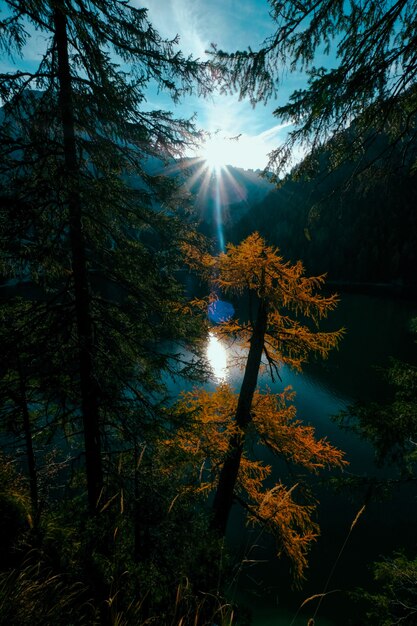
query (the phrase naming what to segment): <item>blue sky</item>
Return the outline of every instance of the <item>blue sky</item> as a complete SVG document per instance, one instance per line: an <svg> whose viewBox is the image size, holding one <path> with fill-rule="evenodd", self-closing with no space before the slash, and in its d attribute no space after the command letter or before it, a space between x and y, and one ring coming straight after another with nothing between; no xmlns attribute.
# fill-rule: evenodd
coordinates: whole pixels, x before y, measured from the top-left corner
<svg viewBox="0 0 417 626"><path fill-rule="evenodd" d="M164 37L173 37L178 34L180 38L179 46L185 54L190 54L201 59L207 58L205 52L213 42L221 49L229 51L248 48L257 49L266 37L273 33L274 25L269 14L269 3L264 0L179 0L147 0L140 4L148 9L148 18ZM267 154L281 143L285 137L289 127L280 125L272 113L278 102L274 99L266 105L258 105L255 109L246 101L239 101L237 95L225 96L216 95L205 100L190 98L182 102L178 109L179 114L190 115L196 112L198 122L204 129L216 134L213 147L224 153L224 157L230 164L246 168L264 168L267 163ZM300 86L301 76L288 76L280 92L280 100L286 98L295 88ZM171 106L162 96L150 96L149 104ZM227 138L240 135L239 141L231 142Z"/></svg>
<svg viewBox="0 0 417 626"><path fill-rule="evenodd" d="M274 25L269 15L269 6L266 0L172 0L131 0L138 6L147 8L149 19L162 36L172 38L179 34L179 46L185 54L204 59L211 43L217 44L219 48L230 51L248 48L257 49L264 39L273 32ZM208 148L222 154L223 159L232 165L246 168L263 169L267 163L267 154L283 141L288 131L288 126L282 126L272 113L278 102L274 99L266 105L258 105L255 109L246 101L239 102L237 95L223 96L217 95L206 99L188 97L174 110L178 116L189 117L195 113L198 126L215 134L214 144ZM37 66L44 48L45 36L30 29L31 35L25 48L24 57L26 66L30 68ZM293 90L302 84L302 76L293 75L286 77L280 90L279 101L284 101ZM173 108L172 102L163 94L149 90L147 108ZM0 60L0 72L15 70L15 62L3 56ZM231 142L228 138L240 135L240 140ZM0 10L6 4L0 0ZM15 59L19 66L22 61Z"/></svg>

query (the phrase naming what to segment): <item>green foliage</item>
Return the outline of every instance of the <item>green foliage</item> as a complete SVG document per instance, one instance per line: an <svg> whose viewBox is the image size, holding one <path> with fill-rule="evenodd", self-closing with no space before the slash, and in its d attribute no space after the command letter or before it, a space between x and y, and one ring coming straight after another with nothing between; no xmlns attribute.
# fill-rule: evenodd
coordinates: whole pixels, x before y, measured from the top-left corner
<svg viewBox="0 0 417 626"><path fill-rule="evenodd" d="M379 591L367 592L360 590L354 594L354 597L367 607L366 612L366 624L378 626L393 626L397 624L403 624L407 626L415 625L417 610L417 559L408 559L404 554L400 553L378 562L374 566L374 578Z"/></svg>
<svg viewBox="0 0 417 626"><path fill-rule="evenodd" d="M161 435L170 425L161 407L165 390L164 375L183 373L200 379L199 342L206 332L203 317L189 306L178 277L183 265L183 245L197 240L189 204L175 176L165 177L162 169L200 137L193 123L161 110L148 110L145 93L150 86L166 90L176 102L183 94L207 92L211 87L209 67L181 54L175 41L163 40L148 21L146 11L121 0L59 3L36 0L26 3L5 2L7 15L0 23L0 46L8 55L18 52L15 71L0 75L1 121L0 177L3 185L0 197L0 271L7 298L1 312L0 346L4 357L0 370L0 425L29 475L34 527L24 520L27 502L26 490L1 490L6 554L18 543L20 552L13 562L2 564L0 623L87 624L171 623L175 620L198 624L202 602L197 595L206 587L201 556L212 549L204 531L207 524L198 499L177 496L187 482L182 473L169 476L157 450ZM33 33L45 43L39 65L28 71L18 64ZM186 363L181 354L184 346L195 355ZM88 488L88 511L85 502L85 484Z"/></svg>
<svg viewBox="0 0 417 626"><path fill-rule="evenodd" d="M294 161L294 148L301 145L312 153L303 166L304 172L312 168L322 146L333 136L338 138L334 145L334 167L356 155L360 155L365 145L374 145L379 133L384 129L389 135L389 147L401 145L401 153L412 169L415 163L416 95L416 4L414 0L406 0L393 3L388 0L376 3L370 0L345 3L338 0L306 1L299 3L289 3L282 0L270 0L274 32L263 44L259 51L239 51L232 54L216 51L216 58L226 71L225 90L238 90L241 97L249 97L253 103L267 100L276 93L286 73L283 68L307 74L308 86L294 91L287 102L277 107L275 114L280 120L294 125L286 142L272 154L270 166L275 165L277 175L287 172ZM343 132L355 119L356 135L351 138ZM329 54L329 62L322 57Z"/></svg>
<svg viewBox="0 0 417 626"><path fill-rule="evenodd" d="M16 478L8 484L7 507L2 507L5 524L17 510L21 527L16 529L14 560L1 560L0 583L0 624L29 625L31 614L35 624L142 624L155 622L167 626L173 623L192 624L206 624L218 619L219 623L230 624L232 608L222 600L217 584L226 574L227 566L217 562L218 548L207 529L207 518L204 514L200 495L187 488L187 479L180 464L168 464L167 447L161 443L148 457L142 455L137 478L142 489L135 495L125 475L122 490L114 492L112 497L103 501L96 516L91 518L82 495L48 504L36 529L32 530L24 516L29 498ZM126 472L133 467L127 455L124 460ZM216 584L209 592L207 581L210 577ZM9 477L9 469L5 465L4 476ZM7 540L13 539L9 532Z"/></svg>
<svg viewBox="0 0 417 626"><path fill-rule="evenodd" d="M0 575L0 624L5 626L12 623L18 626L28 626L32 624L38 626L55 624L62 626L70 624L93 625L100 623L96 617L92 604L87 600L83 585L69 582L66 575L55 575L47 569L43 569L39 563L31 564L24 564L19 570L14 570L7 574Z"/></svg>
<svg viewBox="0 0 417 626"><path fill-rule="evenodd" d="M67 3L58 9L54 2L34 2L21 7L7 1L8 18L2 22L1 45L8 54L17 48L21 53L32 32L42 33L45 44L38 67L29 72L19 70L0 76L0 93L2 100L0 178L7 182L0 196L0 269L3 280L16 285L2 315L10 330L0 335L6 358L1 371L1 413L4 428L26 438L26 452L36 492L36 450L30 450L35 434L50 437L40 455L44 459L52 438L68 437L74 457L84 449L90 507L94 508L104 479L100 453L147 438L158 417L157 401L164 389L161 371L177 374L183 367L179 345L196 346L204 328L200 316L184 315L185 294L177 278L183 263L181 248L185 241L195 240L195 232L186 200L175 177L162 176L163 165L199 138L193 122L178 120L165 111L149 111L144 105L146 89L151 83L169 92L174 100L194 90L204 94L210 87L208 68L176 50L176 42L162 39L147 20L146 11L122 2L99 1L91 3ZM193 362L186 365L187 376L193 376ZM23 298L13 298L19 290Z"/></svg>
<svg viewBox="0 0 417 626"><path fill-rule="evenodd" d="M0 567L3 568L9 567L14 564L17 558L16 551L19 543L30 528L32 524L29 495L22 479L16 473L12 460L6 457L1 452L0 460Z"/></svg>
<svg viewBox="0 0 417 626"><path fill-rule="evenodd" d="M413 365L393 360L391 366L385 373L386 381L395 387L395 398L391 403L384 405L376 403L365 405L358 404L350 407L337 418L341 425L354 432L372 443L378 464L396 464L401 471L404 478L415 475L415 464L417 460L417 368Z"/></svg>
<svg viewBox="0 0 417 626"><path fill-rule="evenodd" d="M344 484L352 489L368 487L367 497L382 495L386 497L390 490L402 483L416 480L417 440L417 368L413 365L392 359L390 368L384 372L386 381L394 388L394 396L392 401L387 403L355 404L335 418L342 426L371 442L374 447L377 465L393 465L398 471L397 477L375 479L366 477L357 477ZM416 624L417 606L417 560L408 558L402 552L384 559L374 564L375 590L370 591L359 589L352 594L353 598L365 607L366 619L363 623L381 626L393 626L400 623L409 625ZM415 319L410 322L410 329L415 331Z"/></svg>

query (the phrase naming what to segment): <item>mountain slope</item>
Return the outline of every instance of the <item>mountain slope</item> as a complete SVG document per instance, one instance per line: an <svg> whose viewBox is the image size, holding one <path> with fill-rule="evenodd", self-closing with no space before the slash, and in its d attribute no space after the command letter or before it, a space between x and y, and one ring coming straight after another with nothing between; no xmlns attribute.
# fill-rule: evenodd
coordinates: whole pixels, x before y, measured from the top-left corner
<svg viewBox="0 0 417 626"><path fill-rule="evenodd" d="M311 180L288 178L280 188L272 191L228 230L229 239L237 242L255 230L281 249L285 257L293 260L302 259L309 273L327 273L330 281L388 283L413 290L417 289L416 273L417 261L417 176L413 169L398 162L398 167L385 170L376 177L363 176L346 185L355 167L355 161L347 163L331 174L326 174L326 161L331 158L329 152L322 155L323 162L319 175Z"/></svg>

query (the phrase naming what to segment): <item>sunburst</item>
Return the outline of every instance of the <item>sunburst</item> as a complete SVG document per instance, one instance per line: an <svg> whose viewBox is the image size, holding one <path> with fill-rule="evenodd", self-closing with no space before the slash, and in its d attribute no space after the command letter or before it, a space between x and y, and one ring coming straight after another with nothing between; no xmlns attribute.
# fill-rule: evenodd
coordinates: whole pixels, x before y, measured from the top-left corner
<svg viewBox="0 0 417 626"><path fill-rule="evenodd" d="M213 135L202 145L200 155L201 158L205 163L208 169L212 171L219 171L226 166L231 155L230 152L230 148L228 140L218 135Z"/></svg>

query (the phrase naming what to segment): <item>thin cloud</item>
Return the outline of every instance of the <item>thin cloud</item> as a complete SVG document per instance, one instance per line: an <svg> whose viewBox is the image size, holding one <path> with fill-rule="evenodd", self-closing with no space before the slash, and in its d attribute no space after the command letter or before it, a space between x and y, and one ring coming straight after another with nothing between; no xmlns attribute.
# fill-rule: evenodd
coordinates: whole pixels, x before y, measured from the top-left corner
<svg viewBox="0 0 417 626"><path fill-rule="evenodd" d="M178 33L180 37L180 47L187 54L191 54L201 59L207 57L206 52L214 42L221 48L232 51L239 47L245 49L250 45L257 47L271 31L269 13L269 6L267 0L261 0L256 3L249 3L247 7L242 7L240 2L235 1L213 0L210 4L205 0L160 0L156 3L149 0L145 0L140 6L147 8L149 19L162 35L172 38ZM252 36L247 33L257 33L254 41ZM139 6L139 1L135 0L135 5Z"/></svg>
<svg viewBox="0 0 417 626"><path fill-rule="evenodd" d="M144 4L148 11L148 16L155 28L159 31L161 35L169 38L173 38L178 34L180 38L179 46L185 54L191 54L195 57L202 58L206 57L205 52L210 44L210 39L207 32L212 32L216 29L211 14L207 9L207 5L200 2L191 3L187 0L160 0L157 4L148 0Z"/></svg>
<svg viewBox="0 0 417 626"><path fill-rule="evenodd" d="M261 138L266 141L267 141L272 138L279 134L283 130L285 130L291 126L292 126L292 122L288 122L284 123L278 124L264 131L258 135Z"/></svg>

